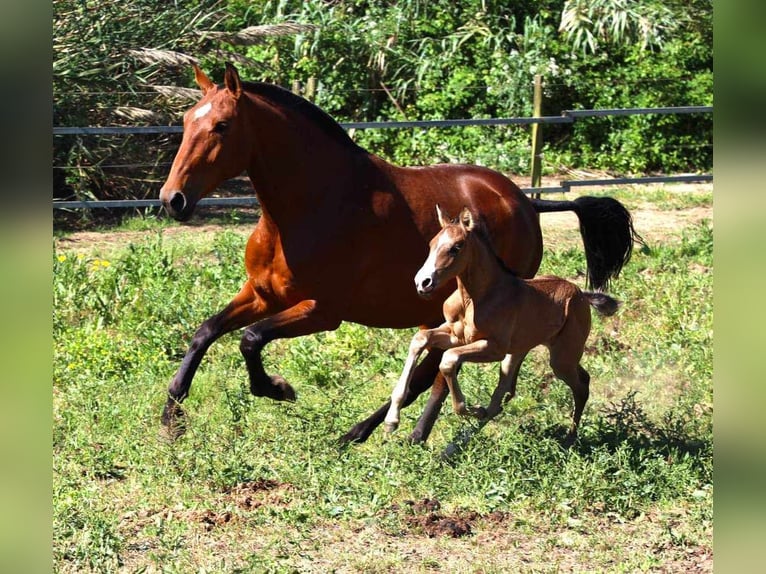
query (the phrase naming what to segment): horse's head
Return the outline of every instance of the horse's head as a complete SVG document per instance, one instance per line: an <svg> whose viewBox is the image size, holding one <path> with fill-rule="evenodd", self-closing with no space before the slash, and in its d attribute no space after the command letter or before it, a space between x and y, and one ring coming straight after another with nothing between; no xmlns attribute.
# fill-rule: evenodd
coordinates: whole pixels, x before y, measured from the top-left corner
<svg viewBox="0 0 766 574"><path fill-rule="evenodd" d="M190 218L198 201L211 192L223 181L236 176L246 169L249 156L249 140L244 116L246 112L240 79L236 69L230 64L226 65L224 84L218 87L194 64L195 80L203 93L203 98L193 107L184 114L183 138L166 181L160 192L160 200L169 214L180 222Z"/></svg>
<svg viewBox="0 0 766 574"><path fill-rule="evenodd" d="M422 297L427 298L444 283L457 276L464 270L467 262L465 247L475 226L473 215L468 208L464 207L459 216L454 220L445 217L438 204L436 210L441 229L437 235L430 241L428 258L415 276L415 283L418 294Z"/></svg>

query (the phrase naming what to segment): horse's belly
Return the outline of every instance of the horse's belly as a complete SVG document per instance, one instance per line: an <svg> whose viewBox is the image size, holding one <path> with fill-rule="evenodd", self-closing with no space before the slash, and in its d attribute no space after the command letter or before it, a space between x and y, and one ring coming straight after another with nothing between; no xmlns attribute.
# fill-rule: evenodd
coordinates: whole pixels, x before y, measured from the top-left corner
<svg viewBox="0 0 766 574"><path fill-rule="evenodd" d="M404 328L425 325L434 326L442 322L442 305L443 297L437 297L427 300L418 297L413 284L410 293L390 288L384 293L378 292L371 294L360 289L349 295L346 301L339 301L341 308L339 312L344 320L366 325L371 327L392 328Z"/></svg>

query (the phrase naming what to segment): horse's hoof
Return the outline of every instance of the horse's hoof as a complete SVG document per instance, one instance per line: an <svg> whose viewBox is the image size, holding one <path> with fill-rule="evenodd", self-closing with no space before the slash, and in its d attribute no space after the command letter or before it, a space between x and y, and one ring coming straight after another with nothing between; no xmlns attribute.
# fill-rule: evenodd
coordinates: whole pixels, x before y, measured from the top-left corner
<svg viewBox="0 0 766 574"><path fill-rule="evenodd" d="M474 417L480 420L485 420L488 416L488 411L482 406L476 406L471 409L471 412Z"/></svg>
<svg viewBox="0 0 766 574"><path fill-rule="evenodd" d="M398 428L399 424L398 422L384 422L383 429L385 433L391 433L393 432Z"/></svg>
<svg viewBox="0 0 766 574"><path fill-rule="evenodd" d="M569 431L565 437L562 442L562 447L566 450L570 449L577 441L578 435L576 431Z"/></svg>
<svg viewBox="0 0 766 574"><path fill-rule="evenodd" d="M279 390L279 394L274 399L281 401L295 402L297 398L295 391L289 383L282 377L278 375L271 376L272 385Z"/></svg>
<svg viewBox="0 0 766 574"><path fill-rule="evenodd" d="M164 408L161 420L161 426L159 430L159 435L160 439L169 442L173 442L182 436L187 430L186 426L185 413L175 401L171 402L169 401Z"/></svg>
<svg viewBox="0 0 766 574"><path fill-rule="evenodd" d="M163 425L159 428L158 437L162 442L172 443L185 434L186 430L185 425L181 424L176 424L169 426Z"/></svg>
<svg viewBox="0 0 766 574"><path fill-rule="evenodd" d="M183 417L179 417L172 420L167 423L163 422L159 429L158 433L160 440L171 443L174 442L186 433L187 429L186 422Z"/></svg>
<svg viewBox="0 0 766 574"><path fill-rule="evenodd" d="M278 375L270 376L268 381L260 385L256 385L251 382L250 389L251 393L255 396L264 396L279 401L284 401L295 402L297 398L295 391L289 383L282 377Z"/></svg>

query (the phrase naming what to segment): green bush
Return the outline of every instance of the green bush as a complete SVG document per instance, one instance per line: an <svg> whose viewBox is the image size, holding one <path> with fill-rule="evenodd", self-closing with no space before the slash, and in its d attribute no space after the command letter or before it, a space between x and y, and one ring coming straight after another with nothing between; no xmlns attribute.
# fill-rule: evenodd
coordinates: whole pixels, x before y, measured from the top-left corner
<svg viewBox="0 0 766 574"><path fill-rule="evenodd" d="M712 103L712 10L710 2L697 0L689 5L669 1L660 4L667 36L662 44L639 45L623 34L620 41L600 41L596 53L582 53L572 39L558 31L564 0L507 4L481 2L405 2L393 4L359 1L280 1L177 2L173 11L153 0L129 0L118 7L100 8L67 0L54 1L54 125L137 124L116 112L137 107L152 112L150 124L176 124L189 101L165 98L152 90L154 84L195 87L188 66L146 65L130 54L143 46L174 50L196 57L212 77L219 81L224 60L236 60L243 78L274 82L302 93L340 121L478 118L531 115L533 75L544 76L544 115L557 114L566 109L704 105ZM707 171L712 168L712 116L701 115L613 117L580 120L573 125L545 126L544 170L555 173L563 167L607 170L619 173ZM177 137L155 136L115 137L54 137L55 197L72 196L106 198L155 196L179 141ZM527 172L530 152L527 127L476 127L460 129L359 130L354 137L371 151L400 164L424 164L443 161L479 163L508 172ZM256 45L234 46L199 34L205 30L234 32L249 26L289 22L316 25L315 31L268 38Z"/></svg>

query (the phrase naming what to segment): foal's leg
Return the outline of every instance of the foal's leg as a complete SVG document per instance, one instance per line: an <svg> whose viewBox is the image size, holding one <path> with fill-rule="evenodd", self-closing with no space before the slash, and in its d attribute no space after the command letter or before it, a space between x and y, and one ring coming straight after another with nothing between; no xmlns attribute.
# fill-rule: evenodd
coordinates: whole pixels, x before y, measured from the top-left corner
<svg viewBox="0 0 766 574"><path fill-rule="evenodd" d="M465 362L487 363L499 361L505 357L506 353L487 340L480 340L469 344L447 350L444 354L440 365L440 369L446 380L452 395L453 411L462 416L474 416L482 419L485 412L481 407L466 408L465 398L457 381L457 375L460 365Z"/></svg>
<svg viewBox="0 0 766 574"><path fill-rule="evenodd" d="M335 329L339 326L341 321L336 317L327 317L322 314L316 300L305 300L289 308L273 315L247 328L241 339L240 350L245 360L249 376L251 394L258 396L264 396L277 400L295 400L296 395L293 389L285 379L278 375L269 376L265 371L261 357L261 352L265 345L276 339L297 337Z"/></svg>
<svg viewBox="0 0 766 574"><path fill-rule="evenodd" d="M434 389L423 413L410 437L411 442L419 443L426 440L438 414L441 404L446 396L446 384L439 371L439 365L443 352L437 349L431 349L415 369L402 406L405 407L412 403L420 394L433 385ZM340 444L361 443L367 440L372 433L383 421L390 407L390 400L385 403L364 420L356 424L344 435L339 440ZM437 385L441 386L443 394L438 404L434 399Z"/></svg>
<svg viewBox="0 0 766 574"><path fill-rule="evenodd" d="M488 407L485 412L485 419L491 419L498 415L503 409L503 403L507 394L509 399L514 397L516 393L516 385L520 367L527 354L527 352L511 355L506 355L501 362L500 371L501 372L497 387L493 393Z"/></svg>
<svg viewBox="0 0 766 574"><path fill-rule="evenodd" d="M256 294L249 283L245 283L240 291L222 311L203 322L196 332L177 372L168 387L168 398L162 414L162 424L166 427L166 431L171 438L177 438L184 430L178 419L184 414L180 404L188 396L192 381L204 355L212 343L225 334L255 322L271 311L263 301Z"/></svg>
<svg viewBox="0 0 766 574"><path fill-rule="evenodd" d="M438 365L443 355L441 350L433 349L429 352L427 359L433 358L435 375L429 396L425 406L409 437L411 442L415 444L425 442L430 434L431 431L440 412L442 405L448 394L449 390L445 378L438 369ZM409 390L412 394L414 385L411 383ZM423 391L418 391L415 396L419 395ZM425 359L421 364L425 363Z"/></svg>
<svg viewBox="0 0 766 574"><path fill-rule="evenodd" d="M590 377L586 370L581 367L580 363L591 326L591 315L588 303L583 298L577 298L570 301L567 311L567 318L563 327L554 340L549 343L550 363L555 375L569 386L572 392L574 405L571 426L565 440L565 445L571 445L576 438L578 428L582 414L590 393L589 385Z"/></svg>
<svg viewBox="0 0 766 574"><path fill-rule="evenodd" d="M391 403L384 421L384 428L385 432L391 432L398 427L400 410L404 400L408 393L410 384L418 359L424 350L434 347L441 348L448 348L453 345L454 339L449 328L444 325L435 329L418 331L413 337L401 376L394 388L391 397Z"/></svg>
<svg viewBox="0 0 766 574"><path fill-rule="evenodd" d="M576 438L579 425L584 409L589 397L589 388L590 376L588 372L579 365L579 357L574 361L568 358L563 358L555 355L552 349L550 363L555 375L569 386L572 392L574 405L571 425L569 431L565 440L565 444L572 444Z"/></svg>

